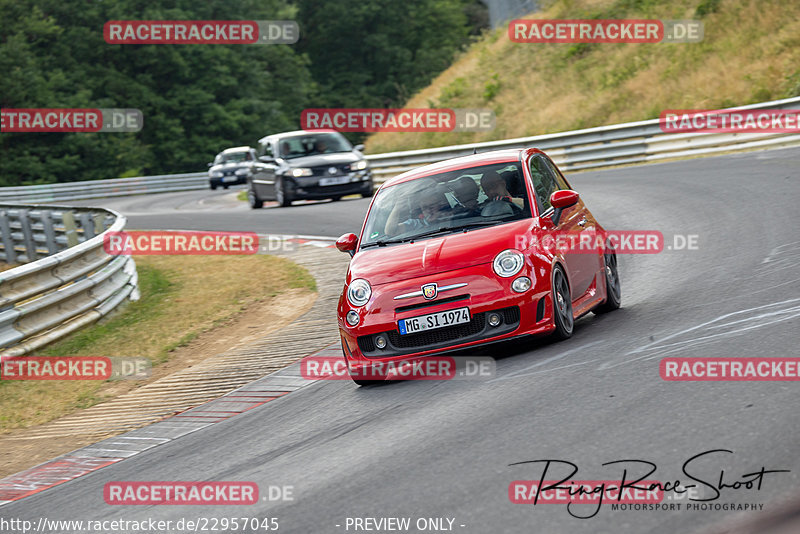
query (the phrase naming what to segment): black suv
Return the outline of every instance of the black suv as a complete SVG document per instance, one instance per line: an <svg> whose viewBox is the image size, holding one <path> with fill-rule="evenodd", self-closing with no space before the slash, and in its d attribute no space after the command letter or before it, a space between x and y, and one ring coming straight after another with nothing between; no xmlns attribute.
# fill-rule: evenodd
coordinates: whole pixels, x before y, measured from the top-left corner
<svg viewBox="0 0 800 534"><path fill-rule="evenodd" d="M329 199L338 200L343 196L354 194L370 197L373 193L373 181L369 166L362 153L363 145L352 146L340 133L331 130L319 131L307 131L302 130L269 135L259 140L258 159L248 180L247 195L251 208L262 208L264 200L275 200L282 206L289 206L293 200L308 199Z"/></svg>
<svg viewBox="0 0 800 534"><path fill-rule="evenodd" d="M209 184L211 189L215 190L219 185L226 189L231 185L242 184L247 183L247 177L250 175L252 166L256 163L256 153L254 149L245 146L226 149L217 155L212 163L208 163L209 169Z"/></svg>

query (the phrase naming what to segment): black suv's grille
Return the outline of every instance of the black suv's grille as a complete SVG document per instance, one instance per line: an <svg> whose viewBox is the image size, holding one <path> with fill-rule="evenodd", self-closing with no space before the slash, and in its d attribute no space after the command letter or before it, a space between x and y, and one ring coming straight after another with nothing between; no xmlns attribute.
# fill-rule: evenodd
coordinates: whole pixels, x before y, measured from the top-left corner
<svg viewBox="0 0 800 534"><path fill-rule="evenodd" d="M418 347L451 341L479 333L484 329L485 321L485 313L480 313L474 315L469 323L465 323L448 327L425 331L413 334L400 335L397 330L388 332L389 339L392 345L399 348L411 348Z"/></svg>
<svg viewBox="0 0 800 534"><path fill-rule="evenodd" d="M312 170L314 176L340 176L346 174L350 172L350 164L348 163L346 164L340 164L321 166L317 167L313 167ZM332 174L328 171L332 168L336 168L336 174Z"/></svg>

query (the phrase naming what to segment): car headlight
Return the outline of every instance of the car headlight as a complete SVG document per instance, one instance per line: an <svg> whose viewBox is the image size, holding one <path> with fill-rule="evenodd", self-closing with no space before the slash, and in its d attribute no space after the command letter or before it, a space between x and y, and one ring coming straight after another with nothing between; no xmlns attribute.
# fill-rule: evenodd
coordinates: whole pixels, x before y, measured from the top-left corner
<svg viewBox="0 0 800 534"><path fill-rule="evenodd" d="M238 176L245 176L249 174L249 169L245 168L243 168L235 171L235 175Z"/></svg>
<svg viewBox="0 0 800 534"><path fill-rule="evenodd" d="M371 296L371 286L365 279L357 279L352 281L347 290L347 298L351 305L358 307L365 305L369 300Z"/></svg>
<svg viewBox="0 0 800 534"><path fill-rule="evenodd" d="M513 276L521 270L524 264L524 257L520 251L512 249L508 249L499 253L493 260L493 270L498 276L506 278Z"/></svg>
<svg viewBox="0 0 800 534"><path fill-rule="evenodd" d="M314 174L313 173L312 169L308 168L296 168L291 171L292 176L297 177L307 176L311 176Z"/></svg>
<svg viewBox="0 0 800 534"><path fill-rule="evenodd" d="M216 171L212 172L211 171L210 176L213 178L221 178L223 175L223 173Z"/></svg>
<svg viewBox="0 0 800 534"><path fill-rule="evenodd" d="M359 160L359 161L351 163L349 168L353 171L362 170L366 169L368 166L368 162L365 160Z"/></svg>

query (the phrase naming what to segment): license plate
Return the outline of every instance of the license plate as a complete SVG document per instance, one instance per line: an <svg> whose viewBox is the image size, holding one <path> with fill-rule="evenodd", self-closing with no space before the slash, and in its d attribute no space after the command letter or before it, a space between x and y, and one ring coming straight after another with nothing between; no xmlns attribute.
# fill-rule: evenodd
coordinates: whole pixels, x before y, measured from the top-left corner
<svg viewBox="0 0 800 534"><path fill-rule="evenodd" d="M237 180L237 177L235 176L225 176L222 178L222 182L233 182Z"/></svg>
<svg viewBox="0 0 800 534"><path fill-rule="evenodd" d="M337 185L347 183L351 180L349 176L343 176L341 177L334 177L320 178L319 183L320 186Z"/></svg>
<svg viewBox="0 0 800 534"><path fill-rule="evenodd" d="M469 308L465 307L456 309L424 315L398 321L399 332L402 335L440 328L453 325L466 323L470 322Z"/></svg>

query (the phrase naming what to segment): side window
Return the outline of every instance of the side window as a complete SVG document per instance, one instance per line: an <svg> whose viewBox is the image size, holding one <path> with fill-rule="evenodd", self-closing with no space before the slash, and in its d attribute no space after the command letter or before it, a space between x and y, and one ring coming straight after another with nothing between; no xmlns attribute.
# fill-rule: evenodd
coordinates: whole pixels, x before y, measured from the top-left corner
<svg viewBox="0 0 800 534"><path fill-rule="evenodd" d="M551 208L550 199L551 194L560 188L556 181L556 174L550 167L547 161L540 156L535 156L531 159L530 170L533 182L533 187L535 192L537 205L539 209L540 214Z"/></svg>
<svg viewBox="0 0 800 534"><path fill-rule="evenodd" d="M553 163L548 160L544 160L544 163L551 172L554 177L557 184L559 190L567 190L571 188L567 182L563 175L560 171Z"/></svg>

